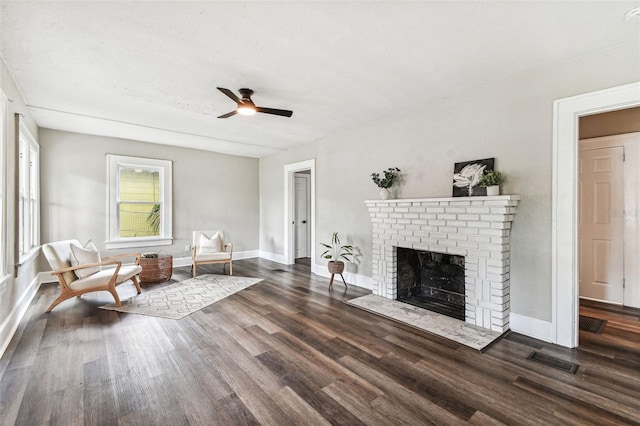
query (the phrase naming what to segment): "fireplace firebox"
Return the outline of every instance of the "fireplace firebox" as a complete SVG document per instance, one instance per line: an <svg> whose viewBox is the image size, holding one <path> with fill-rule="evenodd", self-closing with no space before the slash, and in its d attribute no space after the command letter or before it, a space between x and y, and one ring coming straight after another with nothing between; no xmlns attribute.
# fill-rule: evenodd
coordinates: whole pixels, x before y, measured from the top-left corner
<svg viewBox="0 0 640 426"><path fill-rule="evenodd" d="M465 320L465 256L403 248L397 247L397 300L417 306L461 320Z"/></svg>

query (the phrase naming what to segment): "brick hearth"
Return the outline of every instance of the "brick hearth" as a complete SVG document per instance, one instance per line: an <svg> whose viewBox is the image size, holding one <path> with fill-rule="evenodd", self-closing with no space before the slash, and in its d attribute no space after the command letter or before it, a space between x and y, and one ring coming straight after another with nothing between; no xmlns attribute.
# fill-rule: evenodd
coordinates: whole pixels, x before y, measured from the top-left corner
<svg viewBox="0 0 640 426"><path fill-rule="evenodd" d="M373 293L391 299L397 299L397 247L453 254L465 256L465 321L495 331L505 331L509 329L510 296L510 276L509 272L510 246L509 242L511 226L520 196L511 195L499 196L442 198L382 200L366 200L373 227Z"/></svg>

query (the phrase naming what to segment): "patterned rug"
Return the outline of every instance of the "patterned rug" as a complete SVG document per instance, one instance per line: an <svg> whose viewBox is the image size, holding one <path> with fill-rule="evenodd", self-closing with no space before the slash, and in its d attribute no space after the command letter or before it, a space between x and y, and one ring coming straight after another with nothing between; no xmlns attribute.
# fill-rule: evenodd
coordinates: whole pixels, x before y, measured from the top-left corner
<svg viewBox="0 0 640 426"><path fill-rule="evenodd" d="M114 303L98 307L103 309L129 313L161 317L172 319L179 319L255 284L264 280L259 278L207 274L170 285L153 291L145 292L121 302L122 306L117 307Z"/></svg>

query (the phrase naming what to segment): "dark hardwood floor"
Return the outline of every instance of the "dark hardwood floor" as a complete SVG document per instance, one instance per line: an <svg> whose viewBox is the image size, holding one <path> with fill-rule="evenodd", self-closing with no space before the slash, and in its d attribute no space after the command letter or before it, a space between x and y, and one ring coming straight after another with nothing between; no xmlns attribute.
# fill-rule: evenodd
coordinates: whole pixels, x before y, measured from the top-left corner
<svg viewBox="0 0 640 426"><path fill-rule="evenodd" d="M263 260L253 259L234 262L234 274L265 278L262 282L177 321L97 309L99 305L112 301L107 293L95 293L61 303L49 314L43 313L57 293L55 284L43 284L0 363L0 424L5 425L116 425L234 425L239 424L290 425L451 425L460 424L491 425L640 424L640 315L634 310L609 312L592 306L582 308L591 316L604 316L609 321L601 335L581 331L581 347L571 350L512 333L483 353L344 304L343 301L369 292L337 282L329 293L327 279L310 275L308 262L289 267ZM526 358L533 350L581 365L576 374L569 374ZM174 282L190 277L188 267L174 270ZM134 295L133 284L118 287L123 298ZM221 273L219 264L199 268L199 273ZM144 285L143 291L166 285Z"/></svg>

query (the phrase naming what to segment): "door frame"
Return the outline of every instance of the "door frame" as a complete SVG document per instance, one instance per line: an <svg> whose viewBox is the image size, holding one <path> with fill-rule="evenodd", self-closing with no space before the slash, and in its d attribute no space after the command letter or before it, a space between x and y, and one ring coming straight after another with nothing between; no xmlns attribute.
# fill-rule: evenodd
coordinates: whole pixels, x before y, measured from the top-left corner
<svg viewBox="0 0 640 426"><path fill-rule="evenodd" d="M311 206L310 211L311 222L309 226L311 237L311 272L315 274L315 264L316 246L315 242L316 236L315 228L316 220L316 174L315 159L311 159L290 164L284 165L284 255L286 264L295 264L295 243L294 239L295 233L293 227L292 221L294 217L294 196L295 192L294 179L295 172L310 170L310 202Z"/></svg>
<svg viewBox="0 0 640 426"><path fill-rule="evenodd" d="M579 312L578 287L578 181L578 120L582 116L628 108L640 105L640 82L629 84L554 101L552 164L552 334L552 342L570 348L578 346L578 316Z"/></svg>

